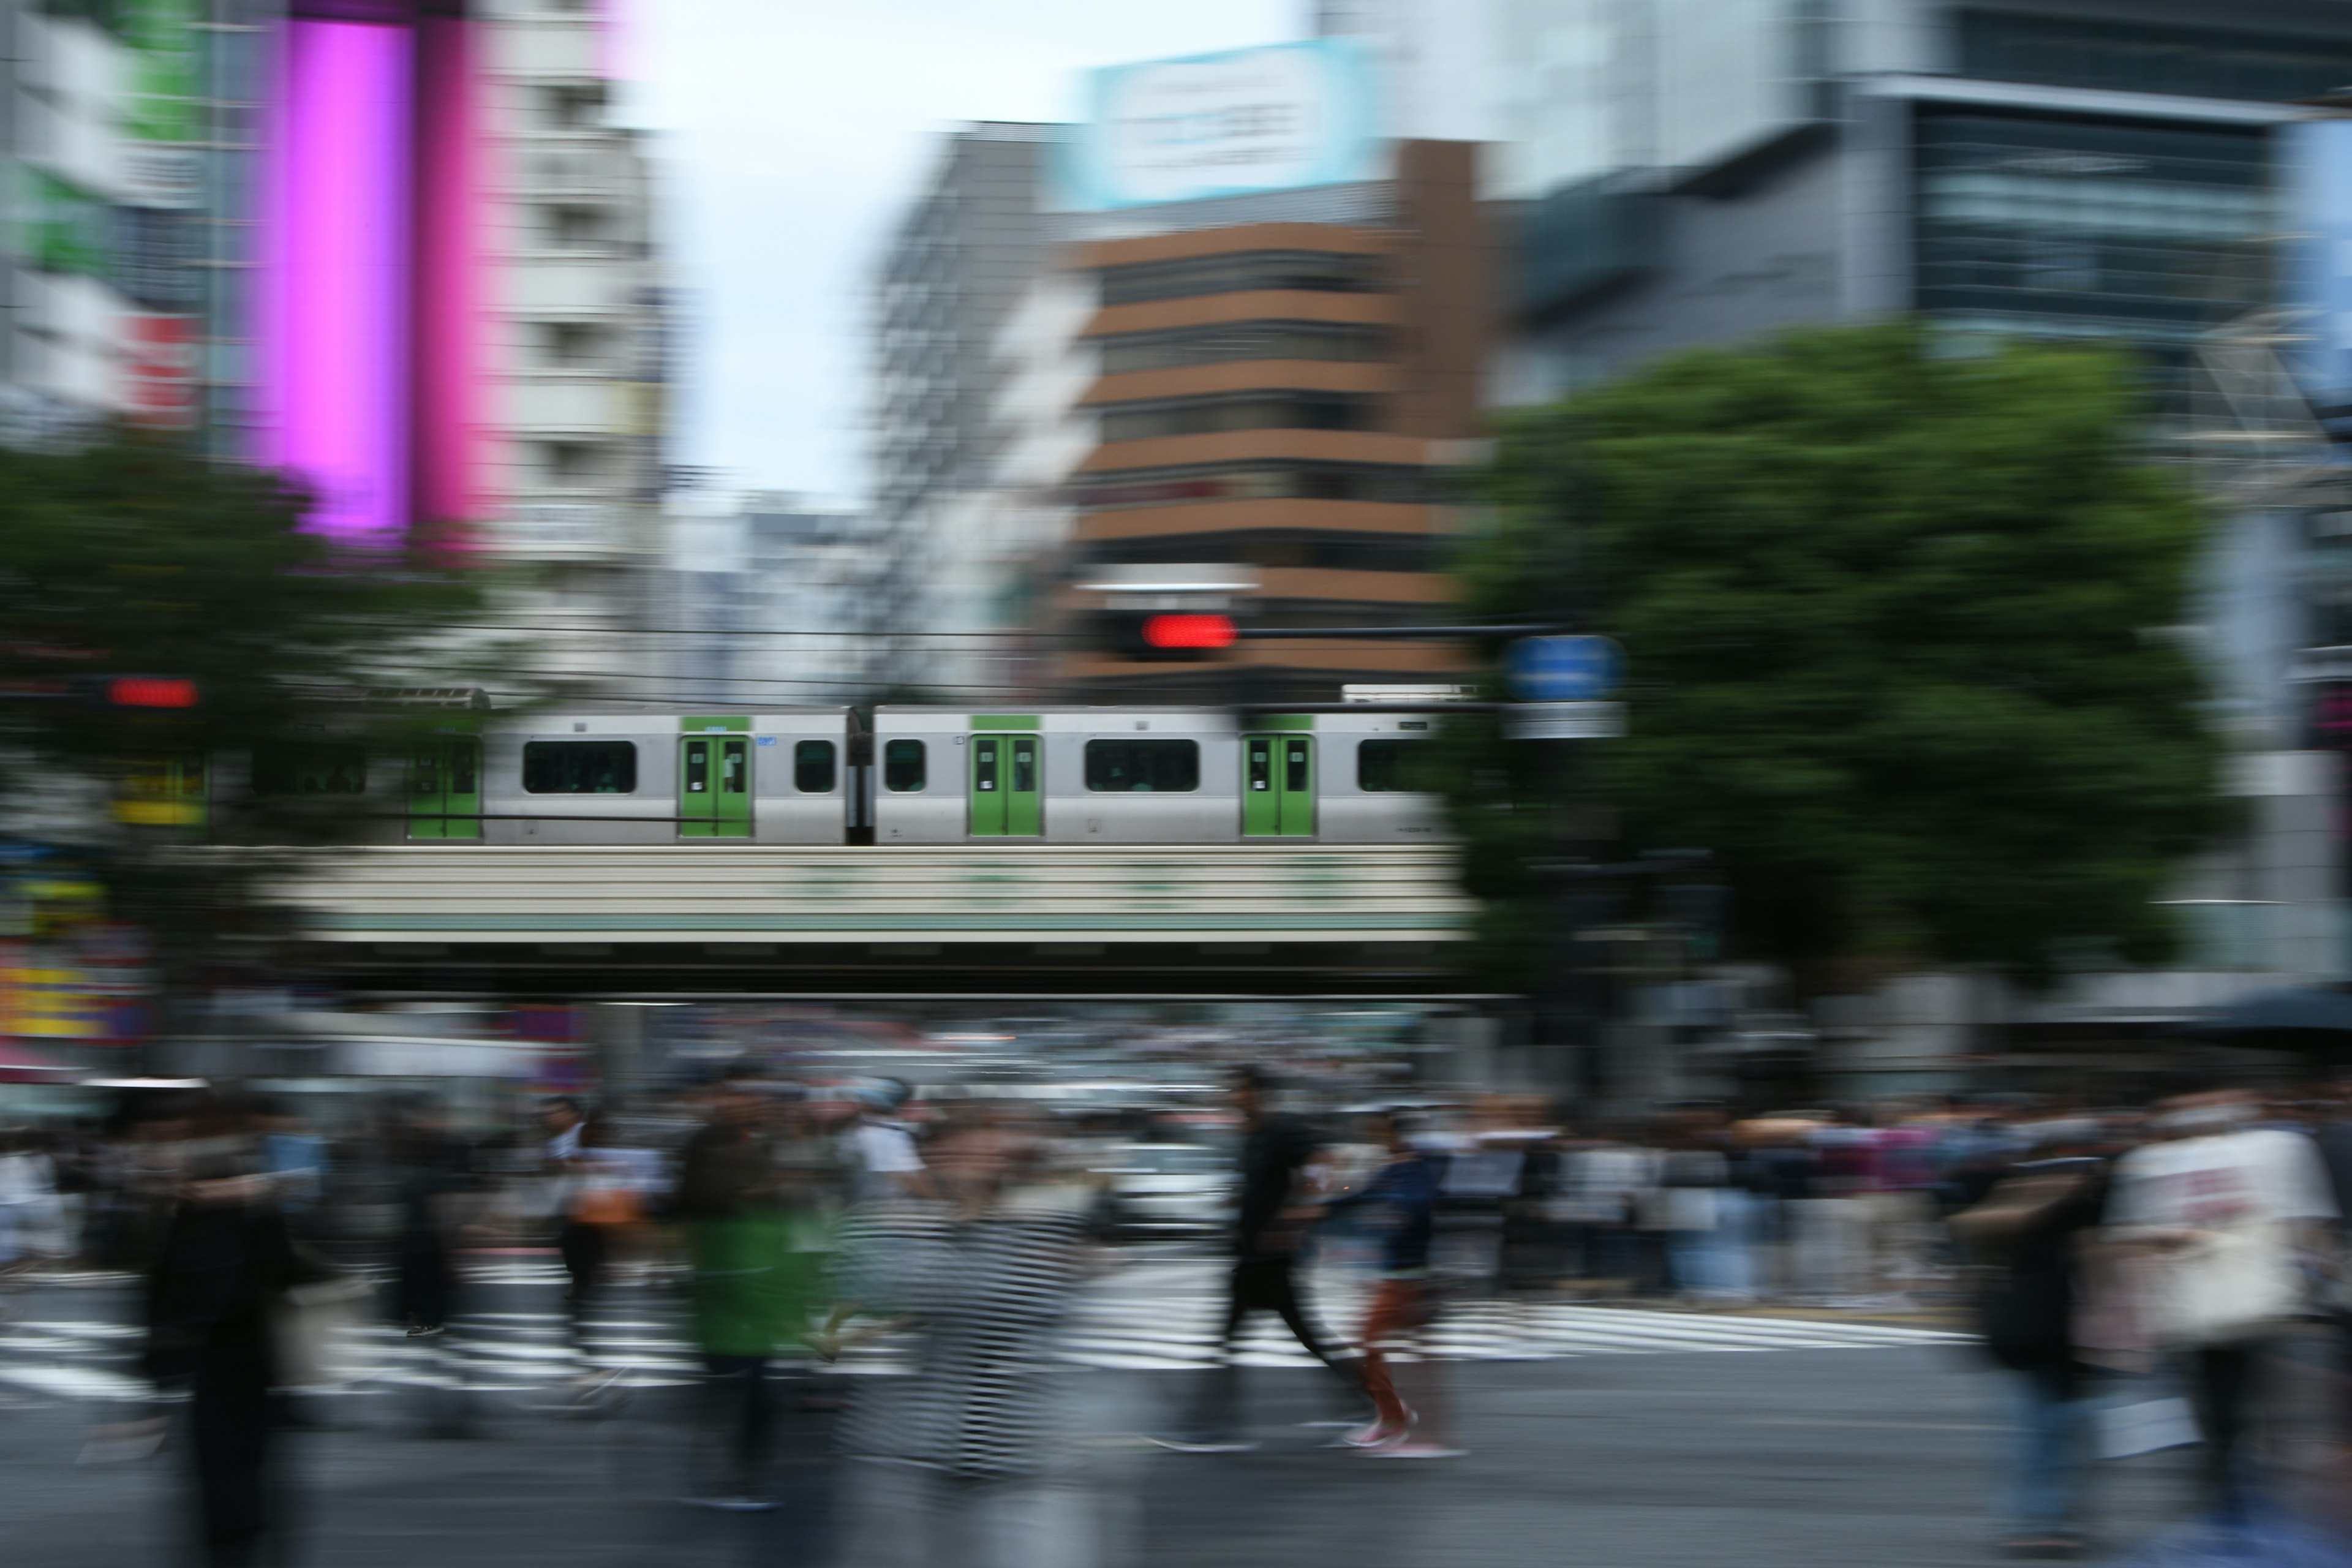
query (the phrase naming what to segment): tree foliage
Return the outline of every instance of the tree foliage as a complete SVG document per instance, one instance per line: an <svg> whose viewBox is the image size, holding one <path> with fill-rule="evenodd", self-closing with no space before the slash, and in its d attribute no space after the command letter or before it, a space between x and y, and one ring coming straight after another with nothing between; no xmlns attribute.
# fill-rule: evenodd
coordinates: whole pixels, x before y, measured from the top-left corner
<svg viewBox="0 0 2352 1568"><path fill-rule="evenodd" d="M1749 348L1696 352L1514 420L1488 476L1496 522L1465 563L1472 607L1496 621L1565 616L1622 644L1631 671L1628 737L1586 744L1581 762L1619 816L1628 847L1710 847L1733 883L1738 950L1788 963L1816 987L1839 962L1987 963L2038 976L2073 947L2142 960L2162 956L2170 928L2152 899L2179 858L2214 828L2217 747L2200 717L2201 679L2179 633L2201 517L2179 479L2146 459L2138 374L2107 349L2009 345L1953 356L1909 324L1807 331ZM1468 831L1472 889L1496 900L1494 931L1507 939L1536 916L1527 863L1548 828L1526 805L1537 743L1496 742L1489 731L1469 734L1455 802Z"/></svg>
<svg viewBox="0 0 2352 1568"><path fill-rule="evenodd" d="M230 861L217 856L195 872L173 837L110 824L102 806L108 795L158 758L301 742L329 711L348 734L383 741L405 721L355 700L367 687L433 678L435 636L478 609L478 574L437 570L410 554L341 551L300 528L308 500L272 474L207 462L166 438L127 434L69 451L0 450L0 805L11 816L8 835L77 837L99 858L117 916L152 922L168 941L214 928L238 891ZM124 711L96 699L92 687L110 676L180 677L196 681L201 701L186 710Z"/></svg>

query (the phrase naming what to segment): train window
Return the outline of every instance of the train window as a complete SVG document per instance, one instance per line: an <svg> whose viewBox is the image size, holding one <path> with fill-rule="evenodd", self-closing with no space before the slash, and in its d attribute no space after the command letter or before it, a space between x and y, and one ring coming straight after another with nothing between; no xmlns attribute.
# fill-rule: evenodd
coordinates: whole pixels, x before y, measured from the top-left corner
<svg viewBox="0 0 2352 1568"><path fill-rule="evenodd" d="M1431 774L1433 748L1428 741L1368 740L1360 742L1357 752L1357 784L1362 793L1428 793L1434 787Z"/></svg>
<svg viewBox="0 0 2352 1568"><path fill-rule="evenodd" d="M1199 786L1199 743L1191 740L1090 741L1085 748L1086 787L1091 792L1181 793L1196 791Z"/></svg>
<svg viewBox="0 0 2352 1568"><path fill-rule="evenodd" d="M796 742L794 749L794 786L799 793L829 794L835 789L836 777L836 748L832 741L808 740Z"/></svg>
<svg viewBox="0 0 2352 1568"><path fill-rule="evenodd" d="M530 794L633 794L636 784L636 747L631 742L529 742L524 746L523 787Z"/></svg>
<svg viewBox="0 0 2352 1568"><path fill-rule="evenodd" d="M927 781L926 746L923 742L912 740L891 740L884 747L884 784L887 790L897 793L916 793L924 790Z"/></svg>
<svg viewBox="0 0 2352 1568"><path fill-rule="evenodd" d="M267 746L255 749L251 778L253 793L263 795L358 795L364 792L366 771L364 753L359 747Z"/></svg>

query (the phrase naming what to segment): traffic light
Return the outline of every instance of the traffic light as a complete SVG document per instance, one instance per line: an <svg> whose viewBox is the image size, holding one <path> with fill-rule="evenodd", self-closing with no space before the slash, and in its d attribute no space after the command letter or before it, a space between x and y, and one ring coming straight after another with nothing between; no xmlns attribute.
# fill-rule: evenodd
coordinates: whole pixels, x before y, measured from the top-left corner
<svg viewBox="0 0 2352 1568"><path fill-rule="evenodd" d="M1240 636L1232 616L1222 613L1160 611L1156 612L1112 612L1107 618L1109 635L1105 641L1109 651L1135 662L1196 662L1211 658L1217 651L1233 647Z"/></svg>
<svg viewBox="0 0 2352 1568"><path fill-rule="evenodd" d="M183 678L150 677L111 677L103 681L103 700L109 707L142 709L182 710L196 707L200 699L196 681Z"/></svg>

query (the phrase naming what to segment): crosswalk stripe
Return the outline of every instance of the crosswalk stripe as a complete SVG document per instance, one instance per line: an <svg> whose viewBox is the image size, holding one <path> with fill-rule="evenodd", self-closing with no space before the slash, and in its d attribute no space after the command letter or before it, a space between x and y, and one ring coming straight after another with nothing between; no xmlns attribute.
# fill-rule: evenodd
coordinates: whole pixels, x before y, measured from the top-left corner
<svg viewBox="0 0 2352 1568"><path fill-rule="evenodd" d="M573 1343L571 1313L553 1308L467 1311L453 1318L446 1336L418 1340L391 1323L370 1324L363 1334L365 1374L352 1394L416 1386L521 1394L548 1390L585 1372L644 1385L678 1385L698 1377L702 1364L685 1320L683 1298L618 1283L599 1301L613 1316L590 1315L585 1356ZM1450 1303L1407 1353L1472 1362L1556 1359L1603 1355L1890 1348L1956 1342L1968 1337L1946 1330L1829 1320L1727 1315L1560 1301L1481 1299ZM1217 1360L1213 1339L1223 1319L1225 1265L1211 1259L1150 1260L1122 1268L1084 1288L1074 1300L1058 1351L1065 1363L1104 1370L1153 1372L1202 1368ZM0 1322L0 1384L57 1399L137 1399L149 1391L135 1369L143 1331L121 1322L51 1316ZM1360 1319L1370 1288L1362 1276L1322 1268L1303 1279L1313 1316L1339 1343ZM1314 1361L1271 1313L1252 1313L1236 1342L1235 1362L1248 1367L1305 1367ZM553 1263L509 1262L468 1272L476 1283L555 1288L566 1278ZM836 1370L860 1375L902 1370L905 1340L872 1342L846 1356ZM68 1304L53 1299L44 1303L52 1314Z"/></svg>

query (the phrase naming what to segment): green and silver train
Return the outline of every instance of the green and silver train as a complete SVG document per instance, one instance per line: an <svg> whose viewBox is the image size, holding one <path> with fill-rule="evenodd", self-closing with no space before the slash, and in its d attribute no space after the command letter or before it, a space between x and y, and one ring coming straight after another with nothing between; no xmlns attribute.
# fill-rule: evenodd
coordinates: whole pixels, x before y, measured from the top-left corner
<svg viewBox="0 0 2352 1568"><path fill-rule="evenodd" d="M453 716L393 756L322 732L315 744L159 763L135 779L117 810L126 822L203 828L226 842L267 838L274 803L336 822L351 842L586 846L708 841L782 844L934 845L1001 840L1109 845L1274 842L1427 843L1445 837L1439 800L1424 788L1435 717L1381 710L1252 714L1185 707L1034 707L1019 711L888 704L876 709L870 731L847 707L714 714L611 709Z"/></svg>

